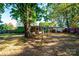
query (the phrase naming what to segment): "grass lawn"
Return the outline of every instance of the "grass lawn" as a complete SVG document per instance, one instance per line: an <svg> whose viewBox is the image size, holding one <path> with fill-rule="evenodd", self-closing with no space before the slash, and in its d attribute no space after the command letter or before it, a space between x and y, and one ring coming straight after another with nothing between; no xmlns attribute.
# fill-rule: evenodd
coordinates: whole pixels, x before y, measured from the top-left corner
<svg viewBox="0 0 79 59"><path fill-rule="evenodd" d="M33 38L31 38L27 39L22 36L24 35L10 34L0 34L0 38L1 37L0 39L0 55L14 55L12 56L17 55L24 55L22 56L27 55L31 55L29 56L37 55L41 55L39 56L44 55L48 55L46 56L51 55L79 55L79 39L77 37L79 36L71 34L57 33L46 33L43 35L44 34L37 35ZM2 39L1 40L2 37L4 38ZM42 38L43 36L43 40Z"/></svg>
<svg viewBox="0 0 79 59"><path fill-rule="evenodd" d="M22 34L17 34L13 33L11 34L7 33L5 34L0 34L0 37L4 38L15 37L20 37L24 35Z"/></svg>

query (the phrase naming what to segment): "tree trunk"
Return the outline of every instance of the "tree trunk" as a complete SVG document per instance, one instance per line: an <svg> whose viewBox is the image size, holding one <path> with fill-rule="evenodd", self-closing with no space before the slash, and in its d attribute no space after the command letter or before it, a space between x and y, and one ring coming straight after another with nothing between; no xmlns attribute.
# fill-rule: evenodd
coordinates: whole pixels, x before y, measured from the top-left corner
<svg viewBox="0 0 79 59"><path fill-rule="evenodd" d="M31 37L30 27L28 23L26 23L24 24L25 34L26 39L27 38Z"/></svg>
<svg viewBox="0 0 79 59"><path fill-rule="evenodd" d="M66 21L67 28L69 28L69 22L67 18Z"/></svg>
<svg viewBox="0 0 79 59"><path fill-rule="evenodd" d="M66 15L64 15L66 22L67 29L68 28L70 28L68 19L67 10L64 14Z"/></svg>

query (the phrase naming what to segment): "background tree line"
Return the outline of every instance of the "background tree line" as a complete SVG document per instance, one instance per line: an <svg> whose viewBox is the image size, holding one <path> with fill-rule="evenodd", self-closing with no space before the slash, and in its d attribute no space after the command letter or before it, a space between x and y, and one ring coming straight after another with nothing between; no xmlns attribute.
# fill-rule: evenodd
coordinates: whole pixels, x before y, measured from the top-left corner
<svg viewBox="0 0 79 59"><path fill-rule="evenodd" d="M52 19L53 20L57 21L58 26L61 27L63 27L72 28L70 27L74 28L78 28L79 27L78 23L79 25L79 4L77 3L47 3L49 4L41 3L36 4L38 3L8 3L6 4L0 4L0 19L1 17L1 16L4 12L6 10L4 10L7 6L7 8L11 7L11 12L10 13L12 18L17 19L15 20L19 20L23 23L25 31L24 34L25 32L25 37L27 37L27 38L31 36L32 35L30 30L31 28L31 24L37 21L40 21L43 17L44 21L52 20L50 21L53 23Z"/></svg>

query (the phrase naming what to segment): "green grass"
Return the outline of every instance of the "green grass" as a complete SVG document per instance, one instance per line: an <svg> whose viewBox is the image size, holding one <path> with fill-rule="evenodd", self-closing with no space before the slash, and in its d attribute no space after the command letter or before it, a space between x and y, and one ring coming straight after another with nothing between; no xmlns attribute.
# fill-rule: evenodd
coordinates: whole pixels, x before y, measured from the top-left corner
<svg viewBox="0 0 79 59"><path fill-rule="evenodd" d="M9 34L11 33L6 33L4 34L0 34L0 38L2 36L6 36L17 35L15 33Z"/></svg>
<svg viewBox="0 0 79 59"><path fill-rule="evenodd" d="M11 33L12 34L8 33L6 34L0 34L0 37L6 39L6 38L17 37L21 37L18 35L22 35L21 34ZM17 34L18 36L16 36Z"/></svg>

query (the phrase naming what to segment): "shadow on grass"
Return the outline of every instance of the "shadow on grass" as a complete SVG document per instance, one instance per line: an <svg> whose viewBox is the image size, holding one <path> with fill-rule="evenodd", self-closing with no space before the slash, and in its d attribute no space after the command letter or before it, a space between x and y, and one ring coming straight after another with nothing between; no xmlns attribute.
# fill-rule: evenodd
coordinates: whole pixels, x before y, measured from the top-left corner
<svg viewBox="0 0 79 59"><path fill-rule="evenodd" d="M30 45L32 46L32 48L28 48L26 47L26 48L24 48L23 52L19 54L17 54L21 56L73 56L73 55L76 55L77 56L79 55L79 43L74 42L74 40L71 41L71 40L70 41L57 41L57 43L54 41L53 42L43 42L42 46L38 45L39 43L38 44L34 44L35 43L35 41L33 41L28 43ZM46 43L46 45L43 45L44 44ZM51 43L53 43L52 45ZM56 44L54 44L55 42ZM34 43L33 42L34 42ZM33 44L32 43L33 43Z"/></svg>
<svg viewBox="0 0 79 59"><path fill-rule="evenodd" d="M42 38L35 38L37 39L33 38L26 39L23 37L15 37L9 36L6 38L4 39L9 41L7 42L1 43L4 44L6 43L10 45L13 44L15 44L13 45L17 47L19 45L23 48L20 50L23 50L19 53L15 53L17 52L14 50L15 55L14 53L13 55L21 56L66 56L79 55L79 41L78 43L79 40L76 40L78 36L74 36L74 38L71 34L71 36L67 36L61 35L63 36L58 36L54 35L54 37L53 35L51 39L47 38L43 38L43 40L41 41ZM19 39L19 41L17 40L15 39ZM12 55L12 53L10 54L8 55ZM12 48L14 48L13 46Z"/></svg>

